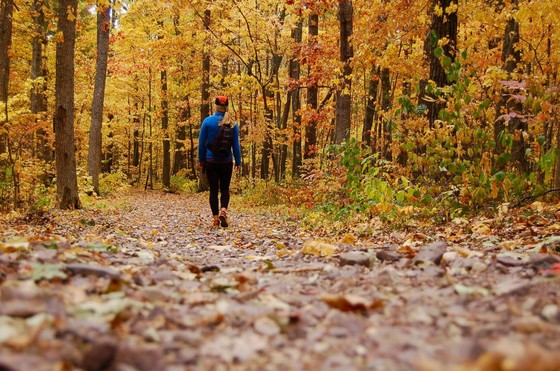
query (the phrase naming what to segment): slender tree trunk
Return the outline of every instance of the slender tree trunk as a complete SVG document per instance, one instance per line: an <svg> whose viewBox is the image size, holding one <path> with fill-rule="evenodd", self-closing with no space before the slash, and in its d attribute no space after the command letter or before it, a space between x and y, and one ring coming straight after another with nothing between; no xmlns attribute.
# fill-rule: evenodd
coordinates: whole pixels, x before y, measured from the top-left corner
<svg viewBox="0 0 560 371"><path fill-rule="evenodd" d="M337 90L336 109L336 120L335 135L334 139L335 143L341 143L349 139L350 135L351 121L351 80L352 68L350 63L353 56L353 49L350 43L350 39L353 32L353 8L351 0L341 0L339 3L340 42L340 59L343 63L343 74L341 78L341 82Z"/></svg>
<svg viewBox="0 0 560 371"><path fill-rule="evenodd" d="M267 92L265 87L263 85L262 90L264 110L265 127L266 125L265 139L262 146L261 159L261 173L260 175L261 179L268 179L270 172L270 157L272 152L273 146L272 134L273 130L273 122L274 114L272 109L268 105Z"/></svg>
<svg viewBox="0 0 560 371"><path fill-rule="evenodd" d="M380 81L381 79L381 107L383 111L384 115L382 115L380 124L383 128L383 155L387 160L391 160L391 154L389 150L390 145L392 138L392 134L391 121L386 117L386 113L389 111L391 104L391 91L390 72L389 68L385 67L381 69Z"/></svg>
<svg viewBox="0 0 560 371"><path fill-rule="evenodd" d="M202 70L201 99L202 101L200 109L201 116L200 121L201 123L206 117L210 116L210 63L210 53L206 45L203 47ZM199 172L199 191L207 191L209 187L207 179L205 175ZM211 13L208 8L204 13L204 18L203 25L205 30L210 30Z"/></svg>
<svg viewBox="0 0 560 371"><path fill-rule="evenodd" d="M507 125L503 115L514 112L518 114L523 114L523 106L521 102L511 96L516 93L514 88L504 87L501 99L497 107L496 118L494 130L494 137L496 144L495 150L499 157L505 150L510 150L515 165L523 172L527 173L530 171L528 162L526 156L526 151L527 145L522 134L527 131L527 123L522 121L518 116L511 117ZM521 51L516 47L520 40L519 22L511 15L506 24L502 53L502 61L504 64L504 69L508 74L510 80L519 80L515 75L519 70L521 59ZM510 149L504 147L502 139L507 135L512 137L512 143ZM518 6L518 0L513 0L514 7Z"/></svg>
<svg viewBox="0 0 560 371"><path fill-rule="evenodd" d="M180 122L177 127L175 146L175 153L173 169L173 174L178 173L182 169L186 167L187 154L185 149L186 135L186 124L190 121L191 113L190 105L189 100L189 96L185 96L185 107L181 106L180 110L179 115ZM191 162L190 167L194 167L194 161L191 154L190 157ZM189 122L190 131L192 131L192 126ZM190 144L194 146L193 142Z"/></svg>
<svg viewBox="0 0 560 371"><path fill-rule="evenodd" d="M88 172L92 179L93 190L99 195L99 178L101 171L102 145L102 126L104 106L105 89L107 72L108 57L111 20L111 8L109 5L103 6L98 4L97 21L97 50L96 69L92 107L92 113L89 137L88 162Z"/></svg>
<svg viewBox="0 0 560 371"><path fill-rule="evenodd" d="M2 114L0 117L0 154L7 152L7 135L5 132L4 127L7 123L8 119L8 92L10 68L10 52L12 41L12 33L14 0L0 0L0 19L1 23L0 28L0 101L2 104Z"/></svg>
<svg viewBox="0 0 560 371"><path fill-rule="evenodd" d="M368 95L366 101L366 105L363 128L362 133L362 141L373 149L375 150L372 134L373 122L376 115L376 108L379 83L380 79L379 77L380 71L380 67L376 66L371 69L368 87Z"/></svg>
<svg viewBox="0 0 560 371"><path fill-rule="evenodd" d="M425 51L430 64L430 80L434 81L437 87L443 87L449 84L444 68L442 67L440 59L434 55L434 51L438 47L437 42L443 39L447 39L447 43L442 46L444 55L451 58L454 62L456 52L458 25L458 15L456 10L449 13L445 11L450 8L452 4L456 4L456 0L432 0L433 8L437 7L443 9L444 13L432 12L432 20L431 29L435 36L435 43L426 42ZM428 99L426 102L428 109L428 116L431 128L437 119L440 110L445 106L436 99Z"/></svg>
<svg viewBox="0 0 560 371"><path fill-rule="evenodd" d="M308 87L306 103L313 113L307 123L305 130L304 153L303 155L306 160L315 156L317 149L317 122L315 114L318 107L318 89L316 81L312 81ZM318 14L310 14L308 21L308 26L309 42L311 46L312 51L317 40L319 29L318 25L319 19ZM308 68L308 76L311 75L311 65Z"/></svg>
<svg viewBox="0 0 560 371"><path fill-rule="evenodd" d="M171 175L170 141L168 130L169 122L167 90L167 71L163 70L161 73L161 81L162 99L161 103L162 109L162 129L164 138L163 141L163 165L162 182L164 187L169 189L171 185L170 179Z"/></svg>
<svg viewBox="0 0 560 371"><path fill-rule="evenodd" d="M58 12L58 31L64 38L56 44L56 75L55 94L56 98L54 118L55 137L57 192L58 204L61 209L81 208L78 191L75 155L74 128L74 61L77 0L60 0Z"/></svg>
<svg viewBox="0 0 560 371"><path fill-rule="evenodd" d="M293 143L292 172L292 176L294 179L299 178L302 161L301 125L301 115L299 112L301 108L301 95L299 87L300 71L300 64L298 58L293 58L290 61L290 76L292 80L298 82L297 86L291 92L292 98L293 126L292 130L293 136ZM292 33L292 36L297 46L300 45L302 41L302 29L303 25L301 21L299 21Z"/></svg>
<svg viewBox="0 0 560 371"><path fill-rule="evenodd" d="M47 111L47 101L46 94L47 86L45 80L47 76L45 57L43 51L43 46L46 46L48 41L46 36L47 28L43 7L44 5L44 0L33 0L33 21L34 33L32 41L31 78L32 85L30 93L30 109L33 114L43 113ZM46 161L52 161L52 151L51 147L48 143L48 132L42 127L36 131L37 141L37 147L36 156Z"/></svg>
<svg viewBox="0 0 560 371"><path fill-rule="evenodd" d="M149 75L148 82L148 118L149 141L148 148L149 162L148 169L146 177L145 190L149 189L153 190L154 167L153 148L153 132L152 111L152 72L151 67L148 70Z"/></svg>

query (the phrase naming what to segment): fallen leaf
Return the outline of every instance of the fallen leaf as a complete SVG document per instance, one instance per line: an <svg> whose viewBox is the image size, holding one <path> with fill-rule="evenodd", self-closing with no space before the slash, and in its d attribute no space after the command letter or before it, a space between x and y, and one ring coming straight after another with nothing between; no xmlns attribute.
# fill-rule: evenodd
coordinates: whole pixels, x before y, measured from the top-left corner
<svg viewBox="0 0 560 371"><path fill-rule="evenodd" d="M352 294L343 295L335 294L323 294L320 298L321 300L331 307L345 312L348 311L356 311L360 312L365 311L369 309L382 307L384 302L380 299L373 300L364 298L364 297Z"/></svg>
<svg viewBox="0 0 560 371"><path fill-rule="evenodd" d="M313 255L325 257L331 257L338 250L338 246L327 243L322 241L312 240L308 240L303 244L302 251L301 249L302 254Z"/></svg>

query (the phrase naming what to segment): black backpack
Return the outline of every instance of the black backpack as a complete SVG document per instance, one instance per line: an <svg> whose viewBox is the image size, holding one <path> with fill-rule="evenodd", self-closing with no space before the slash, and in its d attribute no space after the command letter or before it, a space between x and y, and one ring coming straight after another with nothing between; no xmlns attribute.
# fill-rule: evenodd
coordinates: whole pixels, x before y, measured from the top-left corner
<svg viewBox="0 0 560 371"><path fill-rule="evenodd" d="M229 157L231 152L231 148L233 143L234 130L233 125L225 124L219 125L219 129L213 144L209 145L210 149L216 157Z"/></svg>

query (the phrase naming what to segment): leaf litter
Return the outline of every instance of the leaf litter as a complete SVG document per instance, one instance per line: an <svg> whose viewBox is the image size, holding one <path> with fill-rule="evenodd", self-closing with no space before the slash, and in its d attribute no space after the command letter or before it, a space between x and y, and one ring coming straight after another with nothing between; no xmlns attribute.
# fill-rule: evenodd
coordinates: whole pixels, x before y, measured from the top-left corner
<svg viewBox="0 0 560 371"><path fill-rule="evenodd" d="M560 370L560 259L558 252L560 213L555 206L532 205L522 212L536 210L540 217L525 217L521 211L510 217L462 219L447 226L426 226L413 231L388 231L367 239L357 238L349 225L342 237L317 235L270 213L248 208L236 213L232 208L232 226L227 229L209 229L206 196L135 192L127 196L125 208L101 211L52 211L38 222L1 222L0 243L0 368L8 370L107 369L167 370L198 369L278 369L507 370Z"/></svg>

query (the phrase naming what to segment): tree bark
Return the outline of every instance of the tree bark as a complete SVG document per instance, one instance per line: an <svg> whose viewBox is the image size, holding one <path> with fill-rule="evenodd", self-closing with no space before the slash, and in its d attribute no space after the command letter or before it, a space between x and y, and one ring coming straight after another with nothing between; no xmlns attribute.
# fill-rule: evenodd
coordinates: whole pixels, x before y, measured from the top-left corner
<svg viewBox="0 0 560 371"><path fill-rule="evenodd" d="M437 6L443 10L443 14L436 14L436 12L432 12L432 18L431 29L435 34L436 42L445 38L449 41L442 47L444 55L450 57L454 62L457 42L458 20L457 10L447 14L446 10L457 0L432 0L434 9ZM449 84L445 70L442 66L439 58L434 55L434 51L438 47L437 42L433 45L427 41L426 44L425 52L430 64L430 80L434 81L437 87L443 87ZM428 99L426 103L428 110L428 116L431 128L437 119L439 112L444 106L442 102L437 101L437 99Z"/></svg>
<svg viewBox="0 0 560 371"><path fill-rule="evenodd" d="M109 41L111 21L111 7L108 5L102 6L98 4L97 19L97 48L96 69L92 107L92 113L89 137L88 160L88 172L92 179L93 190L99 195L99 178L101 171L102 145L102 127L107 70L108 61Z"/></svg>
<svg viewBox="0 0 560 371"><path fill-rule="evenodd" d="M14 5L13 0L0 0L0 19L1 23L0 30L0 100L3 104L2 108L3 112L0 122L0 153L5 153L7 150L7 135L5 132L4 127L7 123L8 119L8 92L10 69L10 52L12 41L13 13Z"/></svg>
<svg viewBox="0 0 560 371"><path fill-rule="evenodd" d="M349 139L350 135L351 121L351 80L352 68L350 64L353 53L353 49L350 43L350 39L353 32L353 8L351 0L340 0L339 6L340 42L340 59L343 63L343 74L337 91L336 108L336 115L335 134L334 139L335 143L339 144Z"/></svg>
<svg viewBox="0 0 560 371"><path fill-rule="evenodd" d="M59 209L73 209L81 207L78 192L75 155L74 130L74 61L77 0L60 0L58 12L58 31L64 39L58 41L56 48L56 58L55 109L54 118L56 162L57 196Z"/></svg>
<svg viewBox="0 0 560 371"><path fill-rule="evenodd" d="M494 137L496 145L495 150L498 156L508 149L503 143L503 139L506 134L512 138L510 151L514 162L518 169L525 173L530 171L526 155L527 144L524 139L523 133L528 130L527 123L522 121L519 116L512 117L506 122L503 115L514 112L520 115L523 113L523 106L521 102L511 96L516 92L508 87L503 87L501 99L497 106L495 126L494 127ZM519 65L521 62L521 52L516 47L520 40L519 22L511 15L506 24L503 42L502 56L503 68L508 74L510 80L517 80L515 75L519 70ZM514 0L513 4L516 8L519 0Z"/></svg>
<svg viewBox="0 0 560 371"><path fill-rule="evenodd" d="M46 98L47 85L45 80L47 76L46 63L46 57L43 52L43 48L48 43L46 35L47 29L44 12L44 0L33 0L32 11L33 9L33 22L34 32L32 40L31 76L30 105L30 109L33 114L39 114L47 111L47 96ZM52 161L52 151L51 147L48 143L48 134L45 128L41 127L36 130L37 141L36 156L46 161Z"/></svg>
<svg viewBox="0 0 560 371"><path fill-rule="evenodd" d="M312 81L307 89L307 96L306 103L313 113L307 123L305 130L304 153L303 155L305 159L313 158L316 154L317 140L317 122L315 113L318 107L318 90L316 81ZM316 46L319 29L318 23L319 19L318 14L314 14L309 15L308 24L308 29L310 49L314 49L314 44ZM308 76L311 75L311 65L308 68Z"/></svg>
<svg viewBox="0 0 560 371"><path fill-rule="evenodd" d="M168 130L169 118L168 110L167 85L167 71L163 70L161 73L161 81L162 99L161 103L162 113L162 129L164 138L163 139L163 166L162 183L165 188L169 189L171 185L170 179L171 177L171 169L170 146L170 142Z"/></svg>
<svg viewBox="0 0 560 371"><path fill-rule="evenodd" d="M210 115L210 94L209 90L210 86L210 54L206 46L203 47L202 68L201 100L200 112L201 116L200 122ZM208 182L206 176L200 171L198 176L199 180L199 192L206 191L209 189ZM208 31L210 27L211 13L208 8L204 13L203 25L205 30Z"/></svg>
<svg viewBox="0 0 560 371"><path fill-rule="evenodd" d="M380 67L376 66L371 69L369 82L368 87L368 94L366 102L366 107L365 111L363 128L362 133L362 141L369 146L375 150L375 144L372 139L377 136L372 136L373 123L376 116L377 110L376 106L377 104L377 98L379 87L379 81Z"/></svg>
<svg viewBox="0 0 560 371"><path fill-rule="evenodd" d="M293 58L290 62L290 76L293 81L297 83L296 87L289 93L292 95L293 129L292 128L293 139L293 146L292 153L293 151L292 164L292 178L296 179L299 178L302 161L301 124L301 115L299 112L301 108L301 96L299 86L300 72L301 68L298 58ZM303 25L301 21L299 21L292 33L292 36L296 45L300 45L302 41L302 29Z"/></svg>
<svg viewBox="0 0 560 371"><path fill-rule="evenodd" d="M189 96L186 96L184 100L185 107L181 106L179 114L179 123L176 129L175 152L173 167L173 174L177 173L182 169L186 167L186 163L187 157L185 144L187 136L186 129L187 122L189 122L191 114L189 100ZM194 161L191 162L191 168L194 167ZM192 125L189 123L190 130L192 131Z"/></svg>

